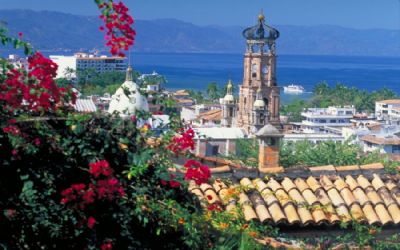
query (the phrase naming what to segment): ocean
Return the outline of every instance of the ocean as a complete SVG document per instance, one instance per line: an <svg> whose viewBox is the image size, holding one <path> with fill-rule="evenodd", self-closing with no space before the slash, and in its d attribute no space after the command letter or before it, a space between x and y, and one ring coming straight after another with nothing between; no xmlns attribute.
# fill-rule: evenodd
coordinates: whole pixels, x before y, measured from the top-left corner
<svg viewBox="0 0 400 250"><path fill-rule="evenodd" d="M297 55L279 55L277 59L277 77L279 86L284 86L292 83L301 85L305 88L306 93L299 95L292 95L282 94L282 99L284 103L297 98L306 99L310 97L313 87L318 83L322 81L327 81L329 85L333 86L337 83L342 83L349 86L370 91L377 90L386 87L400 95L400 57L375 57L353 56L319 56ZM205 91L208 83L217 82L221 87L231 78L236 85L241 84L243 77L243 54L237 54L166 53L165 53L131 53L132 66L137 70L143 73L150 73L154 70L160 74L164 75L167 79L166 88L174 90L179 89L191 89Z"/></svg>

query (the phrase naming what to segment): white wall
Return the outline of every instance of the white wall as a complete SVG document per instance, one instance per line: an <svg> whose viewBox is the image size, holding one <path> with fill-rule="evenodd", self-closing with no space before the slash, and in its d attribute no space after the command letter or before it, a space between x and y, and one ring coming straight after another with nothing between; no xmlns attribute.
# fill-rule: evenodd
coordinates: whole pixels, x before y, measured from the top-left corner
<svg viewBox="0 0 400 250"><path fill-rule="evenodd" d="M64 56L54 55L50 55L50 59L54 61L58 66L57 74L57 78L64 78L66 77L65 72L67 68L70 68L76 71L76 60L75 56ZM77 74L73 74L72 77L75 78Z"/></svg>

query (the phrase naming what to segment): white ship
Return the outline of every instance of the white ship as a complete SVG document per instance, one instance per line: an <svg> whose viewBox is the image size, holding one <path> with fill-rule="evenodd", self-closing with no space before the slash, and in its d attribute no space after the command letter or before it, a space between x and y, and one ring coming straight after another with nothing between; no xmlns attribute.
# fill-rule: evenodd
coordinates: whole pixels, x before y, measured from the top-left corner
<svg viewBox="0 0 400 250"><path fill-rule="evenodd" d="M282 87L284 88L284 93L295 94L300 94L304 92L304 88L302 86L298 85L290 84L292 85Z"/></svg>

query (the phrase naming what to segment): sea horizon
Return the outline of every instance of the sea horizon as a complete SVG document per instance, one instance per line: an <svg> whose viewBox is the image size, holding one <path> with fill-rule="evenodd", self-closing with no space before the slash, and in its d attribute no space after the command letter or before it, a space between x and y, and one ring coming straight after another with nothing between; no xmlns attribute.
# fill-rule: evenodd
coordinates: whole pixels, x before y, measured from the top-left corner
<svg viewBox="0 0 400 250"><path fill-rule="evenodd" d="M304 86L306 93L301 95L289 95L282 93L282 101L286 102L296 98L307 99L311 96L310 92L317 83L325 81L331 86L340 83L350 87L355 87L370 92L386 87L400 95L400 57L370 56L316 55L278 55L277 62L277 77L278 85L282 87L291 84L298 84ZM220 53L222 54L208 53L165 53L131 52L131 63L133 68L143 73L150 73L154 71L167 77L166 88L174 90L179 89L192 89L198 91L205 91L208 83L215 82L221 87L231 78L236 86L242 83L243 77L243 54Z"/></svg>

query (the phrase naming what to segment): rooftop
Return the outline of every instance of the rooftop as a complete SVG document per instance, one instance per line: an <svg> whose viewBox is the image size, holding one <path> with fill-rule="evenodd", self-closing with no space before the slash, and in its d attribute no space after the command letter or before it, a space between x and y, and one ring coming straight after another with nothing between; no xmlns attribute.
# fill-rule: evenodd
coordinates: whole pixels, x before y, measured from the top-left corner
<svg viewBox="0 0 400 250"><path fill-rule="evenodd" d="M374 144L383 145L400 145L400 139L399 137L394 135L392 136L388 136L370 135L366 135L361 138L362 142L363 141L369 142Z"/></svg>
<svg viewBox="0 0 400 250"><path fill-rule="evenodd" d="M220 109L212 109L214 110L210 110L202 113L197 117L200 119L211 121L220 121L222 118L222 110Z"/></svg>
<svg viewBox="0 0 400 250"><path fill-rule="evenodd" d="M391 104L400 104L400 99L387 99L389 100L385 100L377 101L376 103Z"/></svg>
<svg viewBox="0 0 400 250"><path fill-rule="evenodd" d="M236 204L240 204L246 221L254 220L279 225L298 225L302 226L337 225L341 222L349 222L353 219L371 225L400 225L400 193L399 178L394 176L383 180L380 175L374 174L372 179L368 179L362 175L341 177L336 175L331 176L323 175L319 177L297 178L285 177L281 179L274 178L262 179L258 178L252 179L243 177L237 184L229 184L217 178L213 185L207 184L198 185L191 183L189 190L203 200L207 200L209 204L220 202L227 211L233 210ZM230 195L236 191L238 195ZM242 188L238 189L239 183Z"/></svg>
<svg viewBox="0 0 400 250"><path fill-rule="evenodd" d="M349 222L353 219L370 225L400 225L400 176L385 174L383 170L383 165L379 163L357 166L343 166L335 167L331 165L290 170L274 175L259 176L250 174L251 171L220 159L209 157L201 157L205 161L214 161L220 166L211 168L213 175L217 178L213 184L203 184L199 186L192 182L188 189L208 204L220 203L226 211L230 211L239 204L247 221L255 220L280 226L289 225L307 226L338 225L342 222ZM228 182L218 178L227 178L222 174L232 172L233 178ZM248 172L239 174L240 171Z"/></svg>
<svg viewBox="0 0 400 250"><path fill-rule="evenodd" d="M206 138L219 139L238 139L245 138L246 134L244 130L240 128L234 128L216 127L212 127L210 128L194 128L194 129L196 133L195 138L198 139Z"/></svg>

